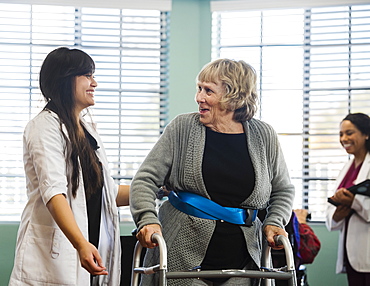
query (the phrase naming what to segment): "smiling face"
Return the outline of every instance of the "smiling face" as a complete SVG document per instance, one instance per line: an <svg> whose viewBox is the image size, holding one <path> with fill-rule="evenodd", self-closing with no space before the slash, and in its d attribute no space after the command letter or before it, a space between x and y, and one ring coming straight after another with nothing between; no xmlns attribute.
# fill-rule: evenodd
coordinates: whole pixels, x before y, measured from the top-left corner
<svg viewBox="0 0 370 286"><path fill-rule="evenodd" d="M197 91L195 99L197 103L199 108L200 118L200 122L206 126L216 131L224 124L227 124L228 121L232 120L233 113L223 108L220 101L222 97L226 92L224 87L220 81L213 82L197 82Z"/></svg>
<svg viewBox="0 0 370 286"><path fill-rule="evenodd" d="M367 135L363 134L351 121L347 120L343 120L340 126L340 142L341 144L347 152L349 154L353 154L356 158L356 156L360 157L367 153L367 148L366 150L365 142L367 139Z"/></svg>
<svg viewBox="0 0 370 286"><path fill-rule="evenodd" d="M85 74L87 75L76 76L75 81L75 94L76 112L79 113L85 108L86 108L95 104L94 97L94 93L96 86L97 88L97 83L94 78L93 74Z"/></svg>

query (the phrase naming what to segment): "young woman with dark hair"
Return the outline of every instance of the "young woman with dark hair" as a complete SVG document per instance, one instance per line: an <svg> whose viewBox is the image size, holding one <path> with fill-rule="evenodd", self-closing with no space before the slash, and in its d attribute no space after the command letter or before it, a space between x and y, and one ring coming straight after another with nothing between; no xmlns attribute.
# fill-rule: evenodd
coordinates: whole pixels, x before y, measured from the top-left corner
<svg viewBox="0 0 370 286"><path fill-rule="evenodd" d="M42 64L39 80L41 91L47 103L44 109L26 126L23 138L24 142L24 162L27 184L28 202L23 212L18 234L14 266L9 285L120 285L120 232L117 206L128 205L129 186L122 185L117 187L111 177L104 148L99 136L93 126L85 121L81 113L87 108L95 104L94 93L97 83L94 78L95 64L91 57L81 50L62 47L49 53Z"/></svg>

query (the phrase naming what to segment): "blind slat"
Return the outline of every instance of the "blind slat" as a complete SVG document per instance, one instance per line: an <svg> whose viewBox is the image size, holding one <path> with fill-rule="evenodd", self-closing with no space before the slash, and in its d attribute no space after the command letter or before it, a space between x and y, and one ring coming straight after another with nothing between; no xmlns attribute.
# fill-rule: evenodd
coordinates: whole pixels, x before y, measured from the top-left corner
<svg viewBox="0 0 370 286"><path fill-rule="evenodd" d="M369 4L368 0L309 0L311 1L303 0L297 0L293 1L289 0L282 0L278 1L272 0L257 1L251 0L223 0L211 1L211 12L223 11L227 11L254 10L271 9L275 9L286 8L284 9L301 8L323 7L330 6L341 6L365 4Z"/></svg>
<svg viewBox="0 0 370 286"><path fill-rule="evenodd" d="M136 1L128 0L111 0L107 1L91 0L12 0L12 3L16 4L23 4L46 5L51 5L81 7L109 8L128 9L139 9L152 10L171 11L172 4L172 0L134 0ZM0 0L0 3L9 3L9 0Z"/></svg>

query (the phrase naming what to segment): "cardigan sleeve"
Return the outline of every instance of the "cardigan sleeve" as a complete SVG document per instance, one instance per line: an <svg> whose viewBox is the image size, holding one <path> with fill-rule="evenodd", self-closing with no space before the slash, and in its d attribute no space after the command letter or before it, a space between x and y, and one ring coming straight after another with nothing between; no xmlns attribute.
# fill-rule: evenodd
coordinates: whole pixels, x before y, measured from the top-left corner
<svg viewBox="0 0 370 286"><path fill-rule="evenodd" d="M177 131L176 130L172 121L165 129L163 133L147 156L138 170L132 182L130 190L130 209L135 223L139 231L144 226L150 224L160 224L157 216L156 205L156 196L159 187L163 185L166 177L171 167L173 159L173 153L174 143L171 137L172 133Z"/></svg>
<svg viewBox="0 0 370 286"><path fill-rule="evenodd" d="M276 132L274 131L272 127L266 124L267 126L266 130L268 131L265 143L267 147L267 158L270 170L270 177L271 191L267 215L263 225L274 225L283 228L289 221L291 214L295 192L293 184L291 183L289 174L284 157Z"/></svg>

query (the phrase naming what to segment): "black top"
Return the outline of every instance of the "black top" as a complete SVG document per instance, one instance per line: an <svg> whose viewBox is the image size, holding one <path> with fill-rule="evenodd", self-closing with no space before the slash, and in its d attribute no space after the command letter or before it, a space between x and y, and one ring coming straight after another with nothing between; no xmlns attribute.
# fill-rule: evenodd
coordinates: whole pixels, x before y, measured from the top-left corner
<svg viewBox="0 0 370 286"><path fill-rule="evenodd" d="M89 242L93 244L97 248L98 248L100 232L101 213L102 195L102 188L97 188L95 193L91 194L89 198L86 197L87 208L88 220L88 224ZM86 138L91 145L94 150L97 150L99 147L94 137L88 132L84 129ZM101 164L97 156L96 155L96 160L101 167ZM89 182L84 182L85 184Z"/></svg>
<svg viewBox="0 0 370 286"><path fill-rule="evenodd" d="M249 154L245 134L228 134L215 132L207 127L206 136L206 140L202 167L203 177L207 191L211 197L212 200L223 206L230 207L240 207L240 204L252 193L255 183L255 175L252 163ZM205 257L201 265L202 270L211 269L242 269L250 257L247 251L244 236L240 228L240 226L225 222L217 221L215 230L212 237Z"/></svg>

